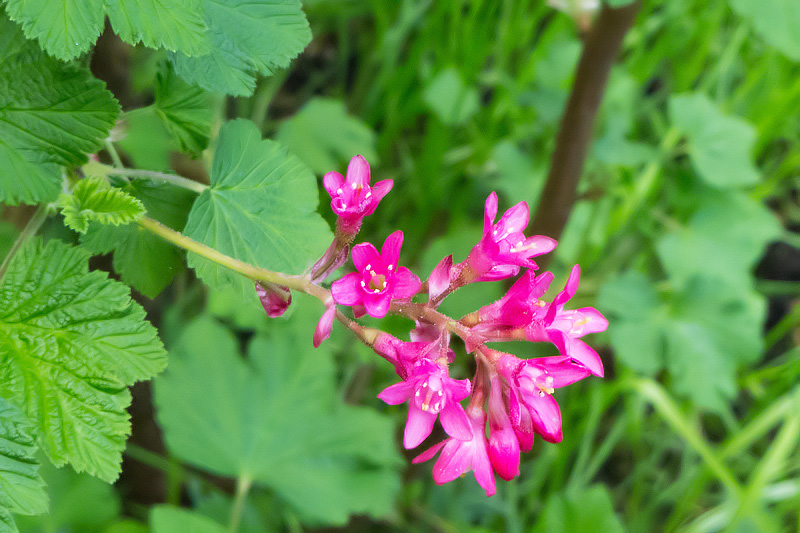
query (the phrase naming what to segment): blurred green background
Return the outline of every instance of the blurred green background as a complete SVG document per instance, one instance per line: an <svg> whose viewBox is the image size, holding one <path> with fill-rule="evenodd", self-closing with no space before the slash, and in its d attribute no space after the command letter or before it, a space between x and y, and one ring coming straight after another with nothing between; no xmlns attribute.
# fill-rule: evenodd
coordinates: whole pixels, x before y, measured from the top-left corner
<svg viewBox="0 0 800 533"><path fill-rule="evenodd" d="M508 531L512 532L641 531L796 531L800 525L800 332L800 204L800 5L796 0L644 1L609 75L574 205L560 243L549 262L559 288L573 263L580 263L583 275L574 306L594 305L610 319L609 331L589 339L606 362L606 379L588 379L556 393L563 413L564 441L556 446L539 440L523 459L520 478L498 484L498 494L488 500L470 475L439 488L431 481L430 464L412 465L399 444L406 408L385 406L374 396L395 380L393 369L336 326L332 339L314 352L310 337L322 306L298 296L287 318L268 321L254 301L243 305L235 295L208 291L168 248L158 251L159 265L136 268L135 258L101 256L94 266L139 278L137 294L171 351L167 374L134 389L134 428L121 479L113 488L65 470L45 472L54 508L48 516L19 521L23 531L147 532L147 516L154 531L224 531L232 512L241 515L241 531ZM343 172L352 154L363 154L372 166L373 180L393 178L394 190L366 222L358 240L379 243L396 228L406 233L402 260L424 279L444 254L460 262L480 236L485 196L497 190L502 210L524 199L535 213L591 17L557 10L540 0L308 0L304 4L314 39L290 68L259 80L252 98L204 95L217 127L226 120L245 116L299 157L320 177L329 170ZM124 105L126 128L119 144L129 165L204 179L203 161L178 154L178 144L145 108L154 98L164 53L127 46L108 32L99 41L91 66ZM503 295L503 283L485 283L459 290L441 309L457 318ZM243 460L261 473L252 486L238 479L239 500L230 471ZM371 323L405 338L409 322L393 317ZM453 375L471 378L472 367L460 344ZM520 356L552 353L552 347L502 345ZM180 226L190 201L176 196L168 210ZM323 190L320 211L333 222ZM183 148L200 153L189 138Z"/></svg>

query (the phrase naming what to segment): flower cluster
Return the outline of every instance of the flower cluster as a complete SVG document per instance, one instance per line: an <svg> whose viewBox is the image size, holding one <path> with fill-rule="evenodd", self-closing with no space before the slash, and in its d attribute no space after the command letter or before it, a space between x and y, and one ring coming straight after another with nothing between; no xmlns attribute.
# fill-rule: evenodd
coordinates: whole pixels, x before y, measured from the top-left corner
<svg viewBox="0 0 800 533"><path fill-rule="evenodd" d="M403 440L406 450L418 447L430 436L437 418L448 438L415 457L414 463L438 457L433 467L433 479L440 485L471 471L488 496L495 494L495 473L507 481L520 474L520 453L532 450L535 435L553 444L562 441L561 412L553 395L555 390L592 375L603 377L603 364L598 354L582 340L583 335L606 330L607 320L594 308L566 309L578 289L580 267L572 268L564 288L549 301L542 300L555 277L550 272L538 273L533 258L554 250L557 241L544 236L524 236L530 215L525 201L508 209L497 221L498 199L493 191L486 200L483 235L462 263L454 263L451 255L442 259L425 282L399 263L404 234L398 230L387 237L380 252L369 242L352 247L354 270L332 283L329 294L319 284L344 263L364 218L374 212L381 199L392 189L391 179L370 186L369 164L359 155L350 162L346 177L330 172L322 180L332 199L331 207L338 216L335 239L326 253L309 271L306 278L327 296L321 297L326 306L313 337L315 347L330 335L336 317L373 350L392 364L401 381L384 389L377 397L392 406L408 402L408 413ZM436 308L452 291L471 283L502 280L518 275L525 270L501 299L455 320L440 313ZM407 342L382 331L368 328L337 311L337 306L351 307L355 319L368 315L378 319L395 312L416 321ZM487 347L487 343L513 340L551 343L555 356L525 359ZM456 356L450 345L453 334L461 338L478 363L472 379L454 379L448 371ZM281 315L291 302L291 294L285 287L256 285L266 311L271 317Z"/></svg>

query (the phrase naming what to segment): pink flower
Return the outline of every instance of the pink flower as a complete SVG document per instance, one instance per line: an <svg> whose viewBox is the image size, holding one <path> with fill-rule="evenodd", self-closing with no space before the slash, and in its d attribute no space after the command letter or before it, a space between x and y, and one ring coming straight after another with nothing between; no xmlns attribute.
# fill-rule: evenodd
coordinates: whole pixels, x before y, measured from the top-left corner
<svg viewBox="0 0 800 533"><path fill-rule="evenodd" d="M489 410L488 417L490 433L489 442L489 458L494 469L502 479L509 480L519 475L520 453L520 445L509 417L503 397L503 390L500 377L495 373L491 379L491 390L488 404Z"/></svg>
<svg viewBox="0 0 800 533"><path fill-rule="evenodd" d="M554 277L549 271L535 277L534 270L528 270L518 279L501 299L480 309L477 316L479 323L473 330L494 339L499 340L508 332L525 327L532 323L542 323L546 317L549 303L538 300L548 289Z"/></svg>
<svg viewBox="0 0 800 533"><path fill-rule="evenodd" d="M572 310L564 310L565 303L570 300L577 290L580 277L580 265L574 265L565 287L554 299L547 309L547 315L542 324L533 323L526 328L526 337L532 341L551 341L557 346L562 355L567 356L587 367L594 375L602 377L604 373L602 361L596 351L578 338L587 334L605 331L608 326L608 322L602 314L594 308L588 307Z"/></svg>
<svg viewBox="0 0 800 533"><path fill-rule="evenodd" d="M292 298L290 288L268 283L261 284L255 281L255 289L265 311L270 318L279 317L284 314L291 303Z"/></svg>
<svg viewBox="0 0 800 533"><path fill-rule="evenodd" d="M413 459L413 463L420 463L430 459L441 450L441 454L433 468L433 479L439 485L449 482L472 470L478 483L486 492L487 497L494 495L496 491L495 480L487 449L485 430L486 415L481 407L467 409L467 416L472 427L472 438L468 440L462 440L451 438L437 444Z"/></svg>
<svg viewBox="0 0 800 533"><path fill-rule="evenodd" d="M526 202L520 202L505 212L497 223L493 223L497 213L498 203L496 192L492 192L487 199L485 205L484 226L483 237L472 250L463 264L468 281L489 281L503 279L516 275L521 267L538 268L536 264L531 258L552 251L557 243L554 239L544 236L525 237L523 232L529 221L528 207Z"/></svg>
<svg viewBox="0 0 800 533"><path fill-rule="evenodd" d="M403 232L398 230L387 238L379 255L373 244L363 243L355 246L352 251L353 261L358 271L347 275L332 284L331 292L336 303L349 306L363 305L367 313L372 317L381 318L386 315L393 299L407 299L417 293L421 285L420 279L405 267L399 267L398 262L403 240Z"/></svg>
<svg viewBox="0 0 800 533"><path fill-rule="evenodd" d="M346 234L353 234L358 232L363 218L372 214L381 200L393 188L393 180L383 180L370 187L370 166L362 155L356 155L351 160L348 166L345 178L337 172L327 172L323 178L323 184L332 199L331 204L332 209L338 216L337 226Z"/></svg>
<svg viewBox="0 0 800 533"><path fill-rule="evenodd" d="M333 319L335 318L336 306L331 302L326 305L326 309L322 315L316 327L313 338L313 346L316 348L326 339L330 337L332 330Z"/></svg>
<svg viewBox="0 0 800 533"><path fill-rule="evenodd" d="M409 410L404 435L404 445L406 449L414 448L423 442L431 433L435 420L439 415L443 427L449 436L462 440L470 439L472 435L469 422L462 406L458 403L470 394L470 383L468 379L456 380L449 377L447 366L421 356L413 365L405 365L408 371L407 377L401 382L384 389L377 397L391 405L397 405L409 399ZM408 345L417 345L425 343L404 343ZM407 362L410 358L404 354L403 357Z"/></svg>
<svg viewBox="0 0 800 533"><path fill-rule="evenodd" d="M510 419L520 440L521 447L527 452L532 444L534 431L550 442L560 442L563 438L560 408L552 395L555 389L569 385L590 375L590 371L582 365L573 363L569 357L559 356L522 360L506 354L497 361L497 370L507 383L509 389L507 397Z"/></svg>

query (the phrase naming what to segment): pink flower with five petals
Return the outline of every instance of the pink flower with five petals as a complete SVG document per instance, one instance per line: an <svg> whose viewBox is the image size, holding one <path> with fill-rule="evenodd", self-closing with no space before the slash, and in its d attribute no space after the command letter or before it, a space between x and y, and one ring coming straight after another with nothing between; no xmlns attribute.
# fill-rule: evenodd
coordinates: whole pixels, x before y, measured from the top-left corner
<svg viewBox="0 0 800 533"><path fill-rule="evenodd" d="M393 188L393 179L378 181L374 186L370 186L370 166L362 155L356 155L351 160L346 171L346 178L337 172L327 172L323 178L323 184L332 199L331 204L332 210L338 215L337 226L344 234L353 235L358 232L363 218L372 214L382 199Z"/></svg>
<svg viewBox="0 0 800 533"><path fill-rule="evenodd" d="M386 315L393 299L408 299L418 292L421 286L421 280L405 267L398 266L398 262L403 240L403 232L398 230L387 237L380 254L371 243L363 243L355 246L352 251L353 261L358 271L347 275L331 284L331 293L337 304L352 306L363 305L368 315L379 319Z"/></svg>

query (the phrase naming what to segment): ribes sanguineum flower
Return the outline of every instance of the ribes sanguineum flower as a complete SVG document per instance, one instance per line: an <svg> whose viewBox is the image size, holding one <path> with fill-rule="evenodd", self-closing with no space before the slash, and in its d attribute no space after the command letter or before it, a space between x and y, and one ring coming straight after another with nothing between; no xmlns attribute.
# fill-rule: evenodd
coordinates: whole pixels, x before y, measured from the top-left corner
<svg viewBox="0 0 800 533"><path fill-rule="evenodd" d="M399 267L398 262L403 240L403 231L396 231L386 239L380 254L371 243L363 243L355 246L352 251L353 261L358 271L347 275L332 284L331 292L336 303L349 306L363 305L367 313L372 317L381 318L387 314L392 299L407 299L417 293L421 285L420 279L405 267Z"/></svg>
<svg viewBox="0 0 800 533"><path fill-rule="evenodd" d="M350 160L345 177L337 172L327 172L323 179L323 184L332 199L331 204L332 210L338 215L337 230L345 234L352 235L358 232L363 218L373 213L381 200L393 187L393 179L380 181L370 186L370 166L362 155L356 155Z"/></svg>
<svg viewBox="0 0 800 533"><path fill-rule="evenodd" d="M491 390L488 403L488 419L490 434L488 451L492 466L502 479L509 480L519 475L520 453L520 446L514 429L509 417L504 396L502 380L499 375L495 374L490 378Z"/></svg>
<svg viewBox="0 0 800 533"><path fill-rule="evenodd" d="M265 311L269 317L273 318L282 316L288 308L292 300L291 292L289 288L269 283L263 283L255 282L255 289Z"/></svg>
<svg viewBox="0 0 800 533"><path fill-rule="evenodd" d="M507 397L510 419L513 425L523 451L529 451L533 441L533 433L537 433L550 442L560 442L563 438L560 408L552 395L555 389L569 385L590 375L590 371L585 366L573 362L570 357L560 356L521 360L509 354L504 354L498 359L496 367L508 386Z"/></svg>
<svg viewBox="0 0 800 533"><path fill-rule="evenodd" d="M432 458L441 450L441 454L434 465L433 470L433 479L439 485L449 482L465 474L471 470L480 486L485 490L488 497L495 494L496 488L493 470L488 453L485 432L486 415L481 407L467 407L467 414L472 430L472 437L468 440L462 440L450 438L435 445L415 458L412 462L417 463L426 461Z"/></svg>
<svg viewBox="0 0 800 533"><path fill-rule="evenodd" d="M458 402L467 397L470 392L470 383L468 379L456 380L449 377L447 366L438 362L425 358L421 358L409 368L408 376L401 382L384 389L377 397L391 405L396 405L409 400L409 410L404 435L404 445L407 450L419 445L430 435L435 421L438 416L445 431L454 438L462 440L468 439L472 436L470 426L463 408Z"/></svg>
<svg viewBox="0 0 800 533"><path fill-rule="evenodd" d="M544 236L525 237L523 233L529 221L528 207L526 202L520 202L505 212L497 223L493 222L497 216L498 202L496 193L492 192L487 199L485 205L483 237L472 250L461 266L461 275L464 282L477 281L488 281L504 279L518 274L521 267L538 268L532 258L552 251L557 244L554 239Z"/></svg>
<svg viewBox="0 0 800 533"><path fill-rule="evenodd" d="M502 298L495 302L466 317L465 322L475 324L474 331L485 335L493 340L499 340L509 333L536 323L544 323L547 313L549 304L540 300L549 287L553 279L552 273L546 272L537 276L533 270L528 270L517 280Z"/></svg>

